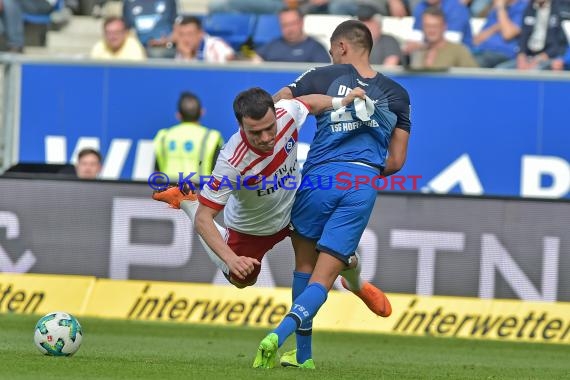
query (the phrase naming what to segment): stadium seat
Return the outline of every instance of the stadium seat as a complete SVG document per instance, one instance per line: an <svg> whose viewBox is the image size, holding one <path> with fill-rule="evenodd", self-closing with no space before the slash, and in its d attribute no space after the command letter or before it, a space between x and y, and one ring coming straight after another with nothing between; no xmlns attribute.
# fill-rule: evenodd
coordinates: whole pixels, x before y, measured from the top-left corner
<svg viewBox="0 0 570 380"><path fill-rule="evenodd" d="M239 49L242 44L252 37L255 25L256 19L255 15L251 14L229 13L214 13L205 17L203 21L203 29L209 34L213 36L221 37L235 49Z"/></svg>
<svg viewBox="0 0 570 380"><path fill-rule="evenodd" d="M384 34L390 35L401 41L403 41L414 38L411 36L413 27L414 19L413 17L405 17L401 18L395 17L382 17L382 29Z"/></svg>
<svg viewBox="0 0 570 380"><path fill-rule="evenodd" d="M253 35L253 42L255 47L259 47L273 40L278 38L282 35L280 26L279 21L278 15L270 14L263 14L258 16Z"/></svg>
<svg viewBox="0 0 570 380"><path fill-rule="evenodd" d="M330 47L330 37L335 28L341 23L347 20L354 19L350 16L334 15L307 14L304 18L304 30L306 34L314 38L322 44L328 50Z"/></svg>
<svg viewBox="0 0 570 380"><path fill-rule="evenodd" d="M46 46L47 40L47 32L49 27L52 26L52 14L30 14L24 13L23 18L25 25L25 46ZM59 12L63 10L65 6L64 0L58 0L52 12L57 11Z"/></svg>
<svg viewBox="0 0 570 380"><path fill-rule="evenodd" d="M51 22L51 14L28 14L24 13L23 18L24 18L24 22L32 24L36 24L49 25ZM62 10L65 6L64 0L58 0L53 10L54 11L58 11Z"/></svg>

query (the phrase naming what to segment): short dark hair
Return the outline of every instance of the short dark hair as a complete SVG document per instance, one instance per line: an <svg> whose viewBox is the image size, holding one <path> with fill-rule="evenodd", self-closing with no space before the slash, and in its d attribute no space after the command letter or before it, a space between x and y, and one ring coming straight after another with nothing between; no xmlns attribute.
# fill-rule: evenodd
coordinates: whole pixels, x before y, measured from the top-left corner
<svg viewBox="0 0 570 380"><path fill-rule="evenodd" d="M425 15L429 15L441 18L445 23L446 21L446 19L445 14L441 8L437 6L431 6L427 8L426 8L422 14L422 16Z"/></svg>
<svg viewBox="0 0 570 380"><path fill-rule="evenodd" d="M106 27L110 24L117 21L122 23L124 28L124 29L128 29L128 28L124 19L120 17L115 16L106 17L103 23L103 30L106 30Z"/></svg>
<svg viewBox="0 0 570 380"><path fill-rule="evenodd" d="M239 124L241 125L244 117L248 117L257 120L262 119L266 114L269 108L275 112L275 106L271 95L266 91L258 87L254 87L239 93L234 100L233 107L235 116Z"/></svg>
<svg viewBox="0 0 570 380"><path fill-rule="evenodd" d="M289 12L296 12L300 19L304 19L304 15L302 11L298 8L295 8L285 7L281 9L280 9L278 13L278 15L281 15L282 13Z"/></svg>
<svg viewBox="0 0 570 380"><path fill-rule="evenodd" d="M200 31L202 28L202 21L199 17L193 16L189 16L181 15L183 16L178 16L175 20L175 25L184 25L195 24Z"/></svg>
<svg viewBox="0 0 570 380"><path fill-rule="evenodd" d="M201 110L202 108L200 99L194 94L190 92L181 92L178 102L178 111L181 117L183 122L195 122L199 120L201 115Z"/></svg>
<svg viewBox="0 0 570 380"><path fill-rule="evenodd" d="M80 161L84 156L92 154L93 155L95 155L98 159L99 163L102 163L102 157L101 153L97 150L92 148L83 148L78 154L77 161Z"/></svg>
<svg viewBox="0 0 570 380"><path fill-rule="evenodd" d="M372 36L370 31L366 25L360 21L356 20L347 20L338 25L333 32L330 39L331 43L343 38L347 39L351 45L364 49L368 52L370 52L372 48L373 42Z"/></svg>

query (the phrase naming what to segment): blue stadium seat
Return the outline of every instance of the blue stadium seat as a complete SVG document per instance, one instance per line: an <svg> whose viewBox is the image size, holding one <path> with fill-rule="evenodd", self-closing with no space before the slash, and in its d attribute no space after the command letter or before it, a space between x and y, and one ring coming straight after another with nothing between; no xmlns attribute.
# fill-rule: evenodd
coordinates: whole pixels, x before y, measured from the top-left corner
<svg viewBox="0 0 570 380"><path fill-rule="evenodd" d="M23 18L26 23L34 24L49 25L51 22L51 15L49 14L40 14L42 15L34 14L28 14L24 13ZM64 0L58 0L53 10L53 11L57 11L61 10L65 7L65 3Z"/></svg>
<svg viewBox="0 0 570 380"><path fill-rule="evenodd" d="M205 17L203 21L203 28L208 34L222 38L236 50L252 36L255 27L256 17L254 14L233 13L214 13Z"/></svg>
<svg viewBox="0 0 570 380"><path fill-rule="evenodd" d="M253 35L253 43L256 48L261 46L269 42L282 36L278 15L274 14L263 14L258 16Z"/></svg>

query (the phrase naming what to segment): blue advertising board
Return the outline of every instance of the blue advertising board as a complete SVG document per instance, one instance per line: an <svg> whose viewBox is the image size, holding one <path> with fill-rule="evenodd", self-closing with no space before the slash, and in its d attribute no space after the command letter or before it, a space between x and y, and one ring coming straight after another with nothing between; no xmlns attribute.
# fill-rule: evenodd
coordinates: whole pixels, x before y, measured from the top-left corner
<svg viewBox="0 0 570 380"><path fill-rule="evenodd" d="M570 198L570 131L567 113L567 99L570 92L570 80L566 78L464 75L442 73L426 75L399 73L387 74L403 85L410 94L412 106L412 131L407 161L402 176L422 176L414 190L429 192L560 198ZM303 70L269 70L255 67L161 66L95 66L29 63L22 65L19 162L61 162L71 160L79 146L97 144L106 158L104 175L108 178L144 180L152 171L153 163L151 140L159 129L175 124L176 103L180 91L193 91L200 97L206 110L202 120L204 125L220 130L227 140L238 128L232 109L233 98L241 90L257 85L273 93L296 78ZM302 129L300 142L310 143L316 127L312 118ZM413 190L408 183L404 190Z"/></svg>

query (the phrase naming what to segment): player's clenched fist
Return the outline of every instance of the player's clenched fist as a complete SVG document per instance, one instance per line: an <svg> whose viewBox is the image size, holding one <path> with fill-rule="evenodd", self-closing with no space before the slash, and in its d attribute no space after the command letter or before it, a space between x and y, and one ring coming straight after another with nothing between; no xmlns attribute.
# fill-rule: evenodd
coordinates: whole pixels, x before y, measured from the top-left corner
<svg viewBox="0 0 570 380"><path fill-rule="evenodd" d="M242 280L244 279L255 270L255 265L261 265L257 259L249 257L241 256L236 256L230 260L227 264L229 268L230 272L238 278Z"/></svg>
<svg viewBox="0 0 570 380"><path fill-rule="evenodd" d="M342 99L342 105L345 106L351 103L356 99L358 98L363 99L365 99L366 95L366 91L359 87L357 87L353 89Z"/></svg>

